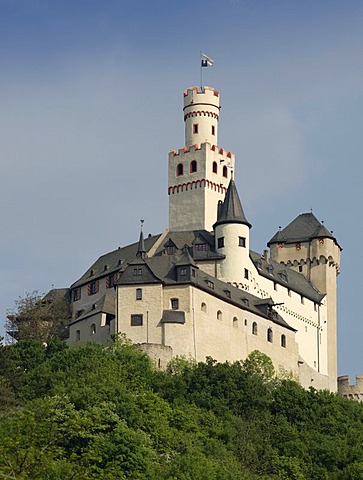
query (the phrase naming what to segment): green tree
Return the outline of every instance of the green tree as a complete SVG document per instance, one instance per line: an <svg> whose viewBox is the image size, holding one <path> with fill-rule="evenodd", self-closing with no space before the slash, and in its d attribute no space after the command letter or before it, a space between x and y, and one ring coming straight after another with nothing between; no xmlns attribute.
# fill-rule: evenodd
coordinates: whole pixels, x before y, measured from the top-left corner
<svg viewBox="0 0 363 480"><path fill-rule="evenodd" d="M63 339L67 338L67 327L70 317L70 309L67 289L54 289L44 296L37 291L30 293L26 293L23 297L19 297L15 302L14 308L7 316L7 332L17 340L35 340L47 343L52 339L57 337Z"/></svg>

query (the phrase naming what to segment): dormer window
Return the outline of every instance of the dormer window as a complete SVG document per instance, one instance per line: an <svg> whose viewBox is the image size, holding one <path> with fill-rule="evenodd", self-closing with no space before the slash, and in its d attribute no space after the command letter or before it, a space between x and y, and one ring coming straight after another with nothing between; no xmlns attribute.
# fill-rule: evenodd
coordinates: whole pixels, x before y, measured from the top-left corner
<svg viewBox="0 0 363 480"><path fill-rule="evenodd" d="M194 249L196 252L207 251L207 245L206 243L202 243L200 244L196 244L194 245Z"/></svg>
<svg viewBox="0 0 363 480"><path fill-rule="evenodd" d="M214 289L214 283L212 281L208 280L206 280L206 283L209 288Z"/></svg>
<svg viewBox="0 0 363 480"><path fill-rule="evenodd" d="M271 275L273 275L273 269L272 265L269 265L268 268L268 273Z"/></svg>
<svg viewBox="0 0 363 480"><path fill-rule="evenodd" d="M281 280L287 283L288 282L288 278L286 273L285 272L281 272L283 273L280 273Z"/></svg>
<svg viewBox="0 0 363 480"><path fill-rule="evenodd" d="M187 274L187 269L185 267L181 267L183 268L180 268L180 275L182 276L186 276Z"/></svg>
<svg viewBox="0 0 363 480"><path fill-rule="evenodd" d="M249 299L245 298L242 298L242 302L247 306L249 306Z"/></svg>
<svg viewBox="0 0 363 480"><path fill-rule="evenodd" d="M231 291L229 290L224 290L225 293L228 298L231 298Z"/></svg>

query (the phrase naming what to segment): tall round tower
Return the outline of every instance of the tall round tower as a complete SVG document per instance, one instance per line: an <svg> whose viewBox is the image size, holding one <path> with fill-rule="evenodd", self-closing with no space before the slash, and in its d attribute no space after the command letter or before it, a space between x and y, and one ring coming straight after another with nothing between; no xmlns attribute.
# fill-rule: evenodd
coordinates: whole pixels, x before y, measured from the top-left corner
<svg viewBox="0 0 363 480"><path fill-rule="evenodd" d="M184 108L185 134L185 145L188 147L206 142L212 145L218 145L218 126L220 105L219 103L220 99L219 92L213 88L206 86L202 90L197 87L188 88L184 93Z"/></svg>
<svg viewBox="0 0 363 480"><path fill-rule="evenodd" d="M185 147L169 152L168 173L169 215L169 229L173 231L204 230L211 231L216 220L217 207L218 201L223 201L234 166L235 158L233 153L217 146L217 139L220 103L220 93L212 87L199 88L194 86L187 89L184 93L183 112L185 124Z"/></svg>

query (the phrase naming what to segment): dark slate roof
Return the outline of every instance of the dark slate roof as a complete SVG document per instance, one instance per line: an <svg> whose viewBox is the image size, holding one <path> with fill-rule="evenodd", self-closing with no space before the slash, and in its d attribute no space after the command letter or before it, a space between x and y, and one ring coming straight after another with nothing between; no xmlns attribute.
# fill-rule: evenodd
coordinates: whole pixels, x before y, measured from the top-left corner
<svg viewBox="0 0 363 480"><path fill-rule="evenodd" d="M112 273L120 271L129 262L135 258L139 247L139 242L136 242L108 253L99 257L97 261L85 272L83 276L74 283L71 288L77 287L106 276ZM158 239L159 239L160 235L155 235L145 239L144 243L146 251L149 251Z"/></svg>
<svg viewBox="0 0 363 480"><path fill-rule="evenodd" d="M106 294L94 303L91 308L86 311L80 316L76 319L71 322L73 324L85 319L99 314L104 313L115 316L115 296L108 294Z"/></svg>
<svg viewBox="0 0 363 480"><path fill-rule="evenodd" d="M222 205L218 210L218 217L217 221L214 226L227 223L237 223L244 224L251 228L251 224L247 220L245 216L235 183L233 179L231 179L226 193L224 201Z"/></svg>
<svg viewBox="0 0 363 480"><path fill-rule="evenodd" d="M301 273L295 271L287 267L283 264L278 263L271 260L268 261L258 253L250 251L250 256L255 265L258 270L260 275L265 277L317 303L320 303L325 296L325 293L319 292L307 278Z"/></svg>
<svg viewBox="0 0 363 480"><path fill-rule="evenodd" d="M161 319L161 323L171 323L184 324L185 322L185 313L184 311L176 310L163 310L163 314Z"/></svg>
<svg viewBox="0 0 363 480"><path fill-rule="evenodd" d="M225 258L226 257L215 250L215 239L213 234L205 230L194 230L192 231L176 231L168 232L164 240L157 250L155 254L157 256L165 255L165 246L172 243L176 248L176 254L180 255L186 244L189 248L189 252L195 261L210 260L216 260ZM206 250L197 249L196 245L206 245Z"/></svg>
<svg viewBox="0 0 363 480"><path fill-rule="evenodd" d="M318 238L332 238L339 247L337 240L327 228L317 219L313 213L303 213L297 217L286 227L282 230L278 231L267 244L269 246L276 243L297 243L307 241Z"/></svg>

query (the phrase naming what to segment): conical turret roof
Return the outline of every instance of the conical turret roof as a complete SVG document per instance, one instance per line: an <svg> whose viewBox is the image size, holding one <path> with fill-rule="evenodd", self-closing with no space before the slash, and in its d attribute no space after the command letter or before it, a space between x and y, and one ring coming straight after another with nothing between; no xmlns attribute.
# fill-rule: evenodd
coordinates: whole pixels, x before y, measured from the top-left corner
<svg viewBox="0 0 363 480"><path fill-rule="evenodd" d="M214 229L218 225L228 223L238 223L246 225L250 228L252 226L247 220L245 216L235 183L233 179L231 179L225 196L225 199L222 206L220 207L217 221L214 225Z"/></svg>

